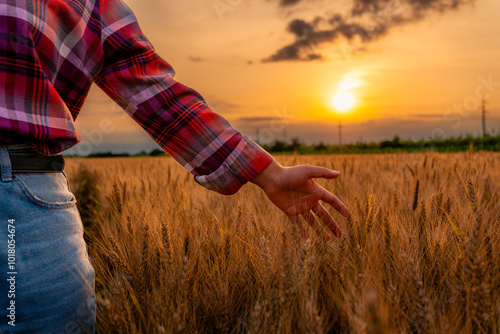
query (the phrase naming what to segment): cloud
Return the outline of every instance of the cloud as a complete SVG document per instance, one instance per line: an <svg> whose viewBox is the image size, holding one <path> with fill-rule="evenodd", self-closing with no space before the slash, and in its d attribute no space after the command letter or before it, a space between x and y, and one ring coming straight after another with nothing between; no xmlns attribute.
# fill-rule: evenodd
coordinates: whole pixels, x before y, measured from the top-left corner
<svg viewBox="0 0 500 334"><path fill-rule="evenodd" d="M212 95L208 95L204 97L208 104L210 108L211 108L218 113L231 114L236 114L240 113L245 110L245 106L243 105L238 104L222 99L216 97L216 96Z"/></svg>
<svg viewBox="0 0 500 334"><path fill-rule="evenodd" d="M293 19L288 23L287 31L295 37L294 42L279 49L272 55L262 60L264 62L293 61L305 61L324 60L325 56L321 52L321 45L332 44L342 39L346 40L351 43L358 41L367 44L387 35L394 27L422 20L432 13L444 13L455 10L468 4L473 4L476 0L351 0L352 5L348 13L336 13L317 17L309 21L301 19ZM311 3L319 0L279 0L279 7L288 8L303 4Z"/></svg>
<svg viewBox="0 0 500 334"><path fill-rule="evenodd" d="M238 121L243 123L250 124L256 124L278 120L282 120L285 118L279 117L240 117L242 118L238 118Z"/></svg>
<svg viewBox="0 0 500 334"><path fill-rule="evenodd" d="M430 114L426 114L422 113L423 114L410 114L409 117L420 118L442 118L443 116L443 114L439 113Z"/></svg>
<svg viewBox="0 0 500 334"><path fill-rule="evenodd" d="M300 2L300 0L280 0L280 6L281 6L285 7L294 5Z"/></svg>
<svg viewBox="0 0 500 334"><path fill-rule="evenodd" d="M189 60L195 62L203 62L208 60L208 59L200 57L190 56L189 55Z"/></svg>

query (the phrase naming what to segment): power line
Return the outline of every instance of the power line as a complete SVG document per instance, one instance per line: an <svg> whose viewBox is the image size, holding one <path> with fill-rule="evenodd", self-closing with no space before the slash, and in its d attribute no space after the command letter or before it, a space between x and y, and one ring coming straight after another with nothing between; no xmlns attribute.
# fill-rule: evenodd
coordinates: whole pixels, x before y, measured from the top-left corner
<svg viewBox="0 0 500 334"><path fill-rule="evenodd" d="M486 114L485 103L485 99L483 96L482 103L482 123L483 133L483 137L487 136L486 129Z"/></svg>
<svg viewBox="0 0 500 334"><path fill-rule="evenodd" d="M339 145L342 145L342 124L343 123L339 122Z"/></svg>

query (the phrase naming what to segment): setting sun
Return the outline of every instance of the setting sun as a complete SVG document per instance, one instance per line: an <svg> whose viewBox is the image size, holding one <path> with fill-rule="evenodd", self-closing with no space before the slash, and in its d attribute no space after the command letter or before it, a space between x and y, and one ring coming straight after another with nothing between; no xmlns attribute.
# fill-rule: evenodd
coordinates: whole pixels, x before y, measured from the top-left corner
<svg viewBox="0 0 500 334"><path fill-rule="evenodd" d="M332 100L332 103L336 110L340 111L341 112L346 112L350 110L354 106L355 100L354 95L348 92L343 92L335 95Z"/></svg>
<svg viewBox="0 0 500 334"><path fill-rule="evenodd" d="M345 74L334 89L331 96L330 101L331 106L333 107L335 112L345 114L351 111L358 103L359 88L365 85L364 81L360 79L361 73L357 72Z"/></svg>

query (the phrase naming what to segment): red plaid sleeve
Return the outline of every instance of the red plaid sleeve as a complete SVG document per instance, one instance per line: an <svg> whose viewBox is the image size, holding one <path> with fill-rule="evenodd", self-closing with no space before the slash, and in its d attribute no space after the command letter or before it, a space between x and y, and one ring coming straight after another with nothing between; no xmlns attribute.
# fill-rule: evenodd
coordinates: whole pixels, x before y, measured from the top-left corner
<svg viewBox="0 0 500 334"><path fill-rule="evenodd" d="M227 195L233 194L270 164L274 158L250 139L236 130L222 117L212 111L202 97L194 90L174 80L174 71L170 64L159 56L141 30L134 14L121 0L101 1L102 42L104 53L104 64L101 72L95 82L116 102L170 155L194 176L195 181L206 188Z"/></svg>

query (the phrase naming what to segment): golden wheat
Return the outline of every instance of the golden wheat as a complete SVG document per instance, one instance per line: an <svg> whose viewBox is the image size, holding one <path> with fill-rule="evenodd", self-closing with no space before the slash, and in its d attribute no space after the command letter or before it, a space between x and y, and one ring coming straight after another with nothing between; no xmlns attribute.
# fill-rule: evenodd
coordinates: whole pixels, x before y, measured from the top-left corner
<svg viewBox="0 0 500 334"><path fill-rule="evenodd" d="M344 229L344 237L326 242L312 231L308 231L311 238L305 241L285 215L272 205L261 190L250 183L233 196L222 196L200 187L185 170L170 158L68 159L67 173L81 209L91 261L95 267L99 333L446 333L499 332L500 300L500 200L500 153L469 152L456 154L416 154L275 156L282 165L309 164L337 168L343 174L336 180L317 180L319 184L336 194L350 209L349 218L343 218L331 208L327 208Z"/></svg>

